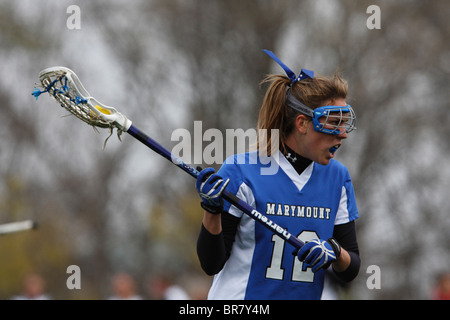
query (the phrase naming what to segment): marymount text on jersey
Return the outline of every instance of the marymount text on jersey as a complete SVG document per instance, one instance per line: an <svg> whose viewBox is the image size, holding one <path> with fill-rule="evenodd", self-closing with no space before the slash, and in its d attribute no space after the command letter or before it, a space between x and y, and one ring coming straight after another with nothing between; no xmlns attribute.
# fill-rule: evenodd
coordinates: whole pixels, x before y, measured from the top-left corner
<svg viewBox="0 0 450 320"><path fill-rule="evenodd" d="M322 219L329 220L330 218L331 208L312 206L296 205L276 203L272 203L268 202L265 207L267 207L266 212L267 215L288 216L292 217L305 218Z"/></svg>

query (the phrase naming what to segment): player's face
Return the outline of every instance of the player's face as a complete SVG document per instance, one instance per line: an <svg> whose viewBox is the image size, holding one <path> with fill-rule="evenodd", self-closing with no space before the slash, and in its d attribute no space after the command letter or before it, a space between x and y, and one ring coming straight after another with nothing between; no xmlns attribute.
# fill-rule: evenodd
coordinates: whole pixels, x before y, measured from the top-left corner
<svg viewBox="0 0 450 320"><path fill-rule="evenodd" d="M299 147L299 154L323 165L327 165L334 156L334 152L329 150L333 148L338 149L341 145L343 140L347 138L347 134L344 127L341 127L339 135L333 135L315 131L313 125L312 121L307 121L306 125L307 127L305 133L300 136ZM347 106L345 99L340 98L335 100L332 102L330 101L323 105ZM332 126L339 126L339 119L337 119L335 123L329 121L326 123ZM324 128L328 128L326 124ZM319 119L321 121L325 121L320 119Z"/></svg>

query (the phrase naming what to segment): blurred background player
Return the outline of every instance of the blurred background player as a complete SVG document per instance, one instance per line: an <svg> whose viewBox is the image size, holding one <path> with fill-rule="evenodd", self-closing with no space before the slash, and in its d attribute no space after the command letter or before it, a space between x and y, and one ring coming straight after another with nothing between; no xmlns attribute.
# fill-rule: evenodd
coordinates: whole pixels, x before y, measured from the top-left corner
<svg viewBox="0 0 450 320"><path fill-rule="evenodd" d="M159 274L154 276L149 280L148 285L149 292L151 300L190 300L191 298L185 289L179 285L174 281L174 277L168 274Z"/></svg>
<svg viewBox="0 0 450 320"><path fill-rule="evenodd" d="M432 298L434 300L450 300L450 273L442 273L436 277L436 283L433 291Z"/></svg>
<svg viewBox="0 0 450 320"><path fill-rule="evenodd" d="M46 288L46 283L44 279L40 274L36 273L29 273L25 278L23 284L23 291L20 295L12 297L13 300L49 300L52 298L45 292Z"/></svg>
<svg viewBox="0 0 450 320"><path fill-rule="evenodd" d="M138 294L135 281L131 275L127 273L119 273L114 275L111 282L113 294L107 299L112 300L142 300L141 294Z"/></svg>

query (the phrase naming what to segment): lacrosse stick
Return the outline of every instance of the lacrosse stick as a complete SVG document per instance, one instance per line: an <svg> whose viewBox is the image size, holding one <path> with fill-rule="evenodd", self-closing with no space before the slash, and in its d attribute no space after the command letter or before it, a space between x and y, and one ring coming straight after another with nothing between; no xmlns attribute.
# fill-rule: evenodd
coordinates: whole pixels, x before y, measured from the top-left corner
<svg viewBox="0 0 450 320"><path fill-rule="evenodd" d="M3 224L0 225L0 235L8 234L37 228L37 223L31 220L25 220L23 221L15 222Z"/></svg>
<svg viewBox="0 0 450 320"><path fill-rule="evenodd" d="M36 88L32 93L37 99L40 94L47 92L64 108L79 119L94 127L109 128L112 135L113 128L117 129L117 133L120 139L121 132L126 132L141 142L154 151L173 163L196 179L200 171L185 163L157 142L135 127L129 119L114 108L103 104L94 98L90 96L74 72L68 68L62 67L52 67L42 70L39 74L39 78L43 87L42 91ZM262 214L230 192L225 189L222 195L224 199L261 224L279 236L299 250L304 244L304 243L298 239L281 226L272 221L266 216Z"/></svg>

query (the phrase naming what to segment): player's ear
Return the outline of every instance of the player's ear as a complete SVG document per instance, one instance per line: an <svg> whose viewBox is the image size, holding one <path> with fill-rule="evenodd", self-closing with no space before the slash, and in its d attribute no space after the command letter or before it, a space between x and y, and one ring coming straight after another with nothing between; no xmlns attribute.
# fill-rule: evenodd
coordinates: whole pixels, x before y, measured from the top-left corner
<svg viewBox="0 0 450 320"><path fill-rule="evenodd" d="M306 134L308 130L308 126L309 118L306 116L301 114L296 117L295 122L296 129L301 133L299 134Z"/></svg>

